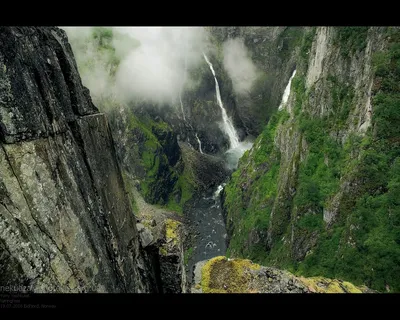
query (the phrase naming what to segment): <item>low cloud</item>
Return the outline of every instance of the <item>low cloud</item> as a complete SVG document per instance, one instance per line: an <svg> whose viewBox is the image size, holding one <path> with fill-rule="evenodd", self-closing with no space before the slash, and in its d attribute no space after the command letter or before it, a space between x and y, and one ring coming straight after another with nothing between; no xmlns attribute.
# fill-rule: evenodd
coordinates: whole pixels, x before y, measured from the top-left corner
<svg viewBox="0 0 400 320"><path fill-rule="evenodd" d="M83 83L90 89L94 101L105 95L112 95L125 102L135 99L143 99L157 103L170 103L176 100L185 82L190 82L189 72L184 72L196 66L202 59L202 51L206 46L207 39L205 29L198 27L179 28L167 27L116 27L112 28L113 35L112 40L109 44L114 50L99 50L99 45L97 40L93 38L94 27L65 27L66 31L79 67ZM120 63L117 70L110 70L110 61L115 58L119 59Z"/></svg>
<svg viewBox="0 0 400 320"><path fill-rule="evenodd" d="M227 72L232 80L233 86L235 93L240 94L244 94L248 93L251 89L254 82L258 76L257 68L253 63L248 53L248 51L242 39L238 38L230 39L224 42L223 47L223 53L224 57L223 61L224 67Z"/></svg>

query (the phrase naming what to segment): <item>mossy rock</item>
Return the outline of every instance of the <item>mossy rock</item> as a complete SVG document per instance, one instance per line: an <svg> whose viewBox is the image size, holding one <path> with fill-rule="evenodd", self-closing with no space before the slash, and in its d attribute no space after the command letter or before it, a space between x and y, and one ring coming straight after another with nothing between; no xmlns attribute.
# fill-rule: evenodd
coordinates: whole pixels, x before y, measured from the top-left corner
<svg viewBox="0 0 400 320"><path fill-rule="evenodd" d="M223 256L219 256L206 261L200 262L196 269L201 270L201 279L197 279L192 292L213 293L358 293L375 292L364 286L356 286L348 282L336 279L332 279L321 277L314 277L310 278L298 277L287 271L281 270L271 267L266 267L256 264L249 260L245 259L229 259Z"/></svg>
<svg viewBox="0 0 400 320"><path fill-rule="evenodd" d="M175 245L176 245L180 239L179 230L181 223L175 220L169 219L167 219L165 223L166 227L166 236L167 244L170 240Z"/></svg>
<svg viewBox="0 0 400 320"><path fill-rule="evenodd" d="M251 278L251 270L256 270L261 269L259 265L253 263L249 260L238 259L236 260L230 260L223 256L218 256L208 261L202 269L202 276L201 285L203 293L244 293L249 292L248 285Z"/></svg>
<svg viewBox="0 0 400 320"><path fill-rule="evenodd" d="M363 293L364 291L363 289L356 286L348 282L343 281L335 279L331 279L320 277L316 277L306 278L300 277L299 280L305 284L311 292L320 293Z"/></svg>
<svg viewBox="0 0 400 320"><path fill-rule="evenodd" d="M181 243L181 233L182 223L176 220L174 220L169 218L167 219L166 219L164 223L165 231L165 242L159 247L159 251L160 255L165 256L169 255L170 254L176 254L179 250L179 246Z"/></svg>

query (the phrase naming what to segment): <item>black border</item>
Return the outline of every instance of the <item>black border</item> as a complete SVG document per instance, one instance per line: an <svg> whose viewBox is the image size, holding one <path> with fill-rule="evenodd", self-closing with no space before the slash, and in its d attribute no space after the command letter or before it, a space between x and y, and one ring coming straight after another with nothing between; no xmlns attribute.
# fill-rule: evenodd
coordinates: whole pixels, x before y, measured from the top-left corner
<svg viewBox="0 0 400 320"><path fill-rule="evenodd" d="M300 305L319 304L348 305L363 304L367 305L380 304L398 304L399 300L399 294L392 294L387 294L29 294L24 298L20 298L18 303L10 304L8 309L51 310L59 310L68 309L72 307L96 309L124 309L144 305L156 305L160 304L177 305L195 304L208 305L233 304L233 305L254 304L261 305L269 308L278 305Z"/></svg>
<svg viewBox="0 0 400 320"><path fill-rule="evenodd" d="M170 3L159 4L152 2L128 3L76 4L72 2L44 4L40 6L34 2L31 6L18 4L19 8L7 8L7 12L14 12L14 14L3 14L1 25L7 25L112 26L251 26L335 25L398 25L397 11L391 5L382 3L378 6L364 3L351 8L349 4L341 4L337 2L315 3L301 3L296 6L288 2L263 2L253 3L247 2L235 4L191 2L186 4L174 5ZM54 310L67 309L72 307L104 309L127 308L148 304L154 305L161 304L177 305L190 304L239 304L255 304L270 307L275 305L336 304L352 305L357 304L369 305L376 304L394 304L400 301L399 294L237 294L222 295L190 294L173 295L148 294L29 294L27 298L22 298L19 308L17 304L11 305L9 309L36 309L44 310L43 304Z"/></svg>
<svg viewBox="0 0 400 320"><path fill-rule="evenodd" d="M379 25L394 26L399 24L398 13L394 4L387 2L372 3L328 2L309 2L269 1L224 1L157 2L153 1L119 2L113 1L86 3L81 1L28 3L7 2L7 9L2 16L1 25L80 26L334 26L349 25L372 26Z"/></svg>

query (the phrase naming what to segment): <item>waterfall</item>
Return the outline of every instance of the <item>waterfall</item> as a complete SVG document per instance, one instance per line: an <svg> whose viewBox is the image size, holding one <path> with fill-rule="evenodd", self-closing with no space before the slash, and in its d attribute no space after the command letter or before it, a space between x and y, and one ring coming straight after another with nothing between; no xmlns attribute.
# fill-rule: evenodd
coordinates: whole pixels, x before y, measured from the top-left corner
<svg viewBox="0 0 400 320"><path fill-rule="evenodd" d="M215 191L213 195L213 199L216 200L220 193L226 185L226 183L222 183L222 184L218 186L216 191Z"/></svg>
<svg viewBox="0 0 400 320"><path fill-rule="evenodd" d="M199 146L199 150L201 154L203 154L201 146L201 142L197 135L197 134L196 132L195 136L198 142Z"/></svg>
<svg viewBox="0 0 400 320"><path fill-rule="evenodd" d="M182 113L184 121L186 121L184 110L184 109L181 97L181 91L180 89L179 96L179 97L181 108Z"/></svg>
<svg viewBox="0 0 400 320"><path fill-rule="evenodd" d="M185 48L185 52L184 50L185 55L184 60L184 68L183 79L179 92L179 97L181 108L182 113L184 121L186 121L184 110L184 108L181 96L182 90L184 85L186 81L187 75L187 39L186 37Z"/></svg>
<svg viewBox="0 0 400 320"><path fill-rule="evenodd" d="M228 136L229 138L230 143L230 147L231 149L235 148L239 146L239 139L236 131L231 121L228 117L225 109L222 102L220 93L219 86L214 69L211 63L203 51L203 55L205 59L211 70L215 80L215 84L217 100L219 107L221 108L223 121L223 129Z"/></svg>
<svg viewBox="0 0 400 320"><path fill-rule="evenodd" d="M288 83L284 91L284 92L281 103L279 106L278 110L280 110L284 107L288 100L290 94L291 86L292 79L293 79L296 73L296 71L295 69L291 77L290 78Z"/></svg>

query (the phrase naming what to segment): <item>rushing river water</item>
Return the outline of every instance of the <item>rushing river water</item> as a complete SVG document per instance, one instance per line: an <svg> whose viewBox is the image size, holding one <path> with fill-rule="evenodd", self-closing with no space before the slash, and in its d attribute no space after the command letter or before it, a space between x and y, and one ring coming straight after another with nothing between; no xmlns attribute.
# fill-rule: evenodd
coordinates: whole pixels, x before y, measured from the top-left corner
<svg viewBox="0 0 400 320"><path fill-rule="evenodd" d="M219 186L219 189L213 191L205 194L192 201L190 208L186 211L186 216L195 233L193 246L192 248L193 252L188 262L189 281L191 279L194 266L197 262L221 255L225 255L226 251L226 241L227 235L222 213L220 197L217 194L217 190L221 191L223 186Z"/></svg>

